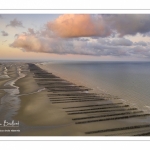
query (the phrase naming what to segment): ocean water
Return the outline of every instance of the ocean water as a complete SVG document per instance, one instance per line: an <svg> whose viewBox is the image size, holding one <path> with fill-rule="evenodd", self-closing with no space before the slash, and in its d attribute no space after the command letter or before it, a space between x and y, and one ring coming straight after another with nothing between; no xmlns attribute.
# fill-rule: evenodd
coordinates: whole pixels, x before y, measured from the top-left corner
<svg viewBox="0 0 150 150"><path fill-rule="evenodd" d="M96 92L102 92L113 95L118 97L123 101L127 102L141 109L146 111L150 111L150 62L62 62L60 63L45 63L44 66L46 67L55 74L56 74L70 81L77 83L77 84L84 85L91 88Z"/></svg>

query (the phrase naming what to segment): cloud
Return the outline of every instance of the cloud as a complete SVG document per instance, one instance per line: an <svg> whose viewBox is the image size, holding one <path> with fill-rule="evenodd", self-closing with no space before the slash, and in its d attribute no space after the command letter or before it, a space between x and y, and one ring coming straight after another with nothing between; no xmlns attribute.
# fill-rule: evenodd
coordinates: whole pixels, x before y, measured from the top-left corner
<svg viewBox="0 0 150 150"><path fill-rule="evenodd" d="M67 54L91 55L96 56L139 56L150 57L150 44L148 43L147 42L147 46L137 45L138 44L134 43L127 39L123 38L117 39L119 38L113 39L105 38L95 39L93 40L92 38L87 40L83 40L83 38L58 38L40 37L33 35L29 34L27 35L19 35L15 40L10 46L16 48L20 48L24 51L29 52L36 52L49 53L53 53L62 55ZM139 45L141 42L138 43Z"/></svg>
<svg viewBox="0 0 150 150"><path fill-rule="evenodd" d="M19 36L19 34L15 34L14 37L14 38Z"/></svg>
<svg viewBox="0 0 150 150"><path fill-rule="evenodd" d="M2 41L2 46L6 41L7 43L7 40L3 40L5 41Z"/></svg>
<svg viewBox="0 0 150 150"><path fill-rule="evenodd" d="M92 55L95 56L125 56L150 57L150 42L146 42L142 41L138 42L133 42L124 35L134 35L138 33L143 34L149 33L150 29L150 15L119 15L61 15L53 21L47 23L41 30L37 31L32 28L28 28L28 30L22 34L15 36L16 37L14 41L10 46L15 48L19 48L23 50L23 51L32 52L45 53L66 54Z"/></svg>
<svg viewBox="0 0 150 150"><path fill-rule="evenodd" d="M135 42L134 45L136 45L139 46L137 45L142 46L148 46L148 43L143 41L138 41L140 42Z"/></svg>
<svg viewBox="0 0 150 150"><path fill-rule="evenodd" d="M118 39L120 38L118 38L113 40L112 40L111 44L114 46L130 46L134 43L130 41L130 40L123 38Z"/></svg>
<svg viewBox="0 0 150 150"><path fill-rule="evenodd" d="M8 27L8 26L15 27L24 27L21 21L20 21L15 18L14 20L10 21L11 22L7 25L5 26Z"/></svg>
<svg viewBox="0 0 150 150"><path fill-rule="evenodd" d="M37 37L33 35L21 35L9 46L16 48L20 48L24 50L24 51L31 52L29 51L36 52L50 53L63 54L78 54L93 55L94 53L89 51L88 53L87 51L80 49L82 50L78 49L80 46L81 48L83 43L78 41L67 40L59 38L51 38Z"/></svg>
<svg viewBox="0 0 150 150"><path fill-rule="evenodd" d="M75 37L89 37L93 36L105 37L118 35L118 36L122 37L126 35L135 35L138 33L143 34L143 35L149 32L150 32L150 15L148 14L143 15L141 14L130 14L102 15L95 15L83 14L85 15L77 14L69 14L71 15L64 14L66 15L61 15L56 19L53 21L48 22L47 25L48 29L55 34L60 37L68 37L66 38Z"/></svg>
<svg viewBox="0 0 150 150"><path fill-rule="evenodd" d="M3 37L4 36L8 36L8 33L4 31L1 31Z"/></svg>
<svg viewBox="0 0 150 150"><path fill-rule="evenodd" d="M28 28L28 32L33 35L35 34L34 29L30 28Z"/></svg>
<svg viewBox="0 0 150 150"><path fill-rule="evenodd" d="M95 36L99 36L103 37L108 36L112 33L111 32L108 27L103 20L103 18L99 16L95 17L92 16L88 14L80 15L82 14L75 14L77 15L71 14L64 14L66 15L61 15L55 20L47 23L47 25L48 29L55 33L57 36L69 38L67 37L84 37Z"/></svg>
<svg viewBox="0 0 150 150"><path fill-rule="evenodd" d="M98 40L101 44L105 45L116 46L130 46L134 43L133 42L125 38L110 38L112 39L108 38L99 38Z"/></svg>
<svg viewBox="0 0 150 150"><path fill-rule="evenodd" d="M103 19L106 24L109 24L109 26L112 30L116 30L120 36L129 35L134 35L138 33L144 34L150 31L150 15L148 14L143 14L145 15L141 14L117 14L115 15L103 15Z"/></svg>

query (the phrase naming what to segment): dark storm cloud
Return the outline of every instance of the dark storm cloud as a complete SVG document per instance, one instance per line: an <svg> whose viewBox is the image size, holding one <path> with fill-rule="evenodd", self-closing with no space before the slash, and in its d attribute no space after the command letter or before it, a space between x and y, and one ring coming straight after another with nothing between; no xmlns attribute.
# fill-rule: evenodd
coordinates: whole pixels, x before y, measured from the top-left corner
<svg viewBox="0 0 150 150"><path fill-rule="evenodd" d="M15 18L14 20L10 21L10 23L5 26L7 27L9 26L14 27L24 27L21 21L20 21Z"/></svg>
<svg viewBox="0 0 150 150"><path fill-rule="evenodd" d="M1 31L3 37L4 36L8 36L8 33L4 31Z"/></svg>

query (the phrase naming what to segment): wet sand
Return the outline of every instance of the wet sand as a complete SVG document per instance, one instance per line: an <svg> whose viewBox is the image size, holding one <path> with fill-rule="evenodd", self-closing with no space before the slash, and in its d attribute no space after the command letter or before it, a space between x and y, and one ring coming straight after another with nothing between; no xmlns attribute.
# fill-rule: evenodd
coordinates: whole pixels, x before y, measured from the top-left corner
<svg viewBox="0 0 150 150"><path fill-rule="evenodd" d="M108 98L106 95L99 95L95 93L90 89L81 85L77 85L62 79L49 72L43 70L33 64L27 64L21 63L21 72L26 75L15 82L15 86L19 87L19 92L21 93L15 95L18 99L19 103L17 103L18 106L14 113L10 115L12 120L19 121L21 126L19 126L20 132L18 133L4 133L0 135L17 135L22 136L27 135L38 136L42 135L43 136L77 136L75 135L82 136L115 136L119 135L120 136L145 135L149 135L150 127L150 118L149 114L137 109L123 103L118 99L111 100L111 97ZM13 79L17 77L17 72L15 66L8 68L8 75ZM6 115L0 115L1 120L3 118L7 119ZM4 94L0 94L0 98L4 97L5 92L2 93ZM1 85L3 88L4 84Z"/></svg>
<svg viewBox="0 0 150 150"><path fill-rule="evenodd" d="M6 93L6 92L2 90L0 90L0 100Z"/></svg>
<svg viewBox="0 0 150 150"><path fill-rule="evenodd" d="M20 94L26 94L30 93L35 92L39 89L39 87L33 78L33 75L30 73L28 73L25 77L17 81L15 85L17 85L19 88ZM30 86L29 84L30 82Z"/></svg>

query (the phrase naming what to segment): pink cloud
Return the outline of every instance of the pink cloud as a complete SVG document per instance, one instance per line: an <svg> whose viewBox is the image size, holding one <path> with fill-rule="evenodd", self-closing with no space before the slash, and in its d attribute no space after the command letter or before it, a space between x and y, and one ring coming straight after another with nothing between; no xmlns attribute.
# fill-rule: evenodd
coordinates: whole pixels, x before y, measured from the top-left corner
<svg viewBox="0 0 150 150"><path fill-rule="evenodd" d="M57 36L64 37L82 37L97 36L101 36L101 37L105 36L109 36L111 33L109 29L105 23L104 22L102 17L101 16L93 17L91 15L87 14L82 14L84 15L78 14L68 14L70 15L65 14L60 16L55 20L47 23L47 25L48 29L52 30Z"/></svg>

